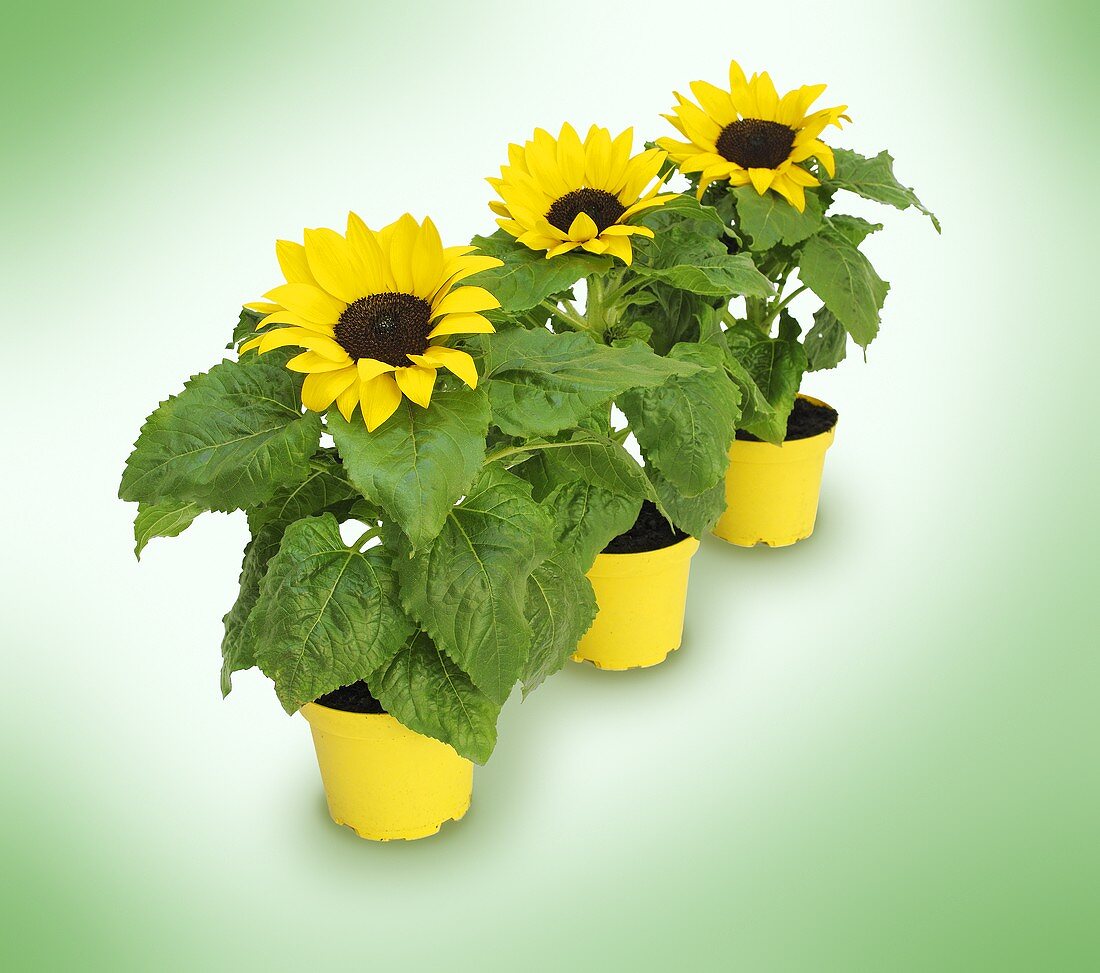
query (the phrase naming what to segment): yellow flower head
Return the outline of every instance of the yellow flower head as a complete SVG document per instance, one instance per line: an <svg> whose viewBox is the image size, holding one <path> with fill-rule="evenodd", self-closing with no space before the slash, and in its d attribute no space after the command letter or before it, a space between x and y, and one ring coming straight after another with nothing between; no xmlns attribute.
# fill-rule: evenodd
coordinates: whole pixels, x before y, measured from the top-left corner
<svg viewBox="0 0 1100 973"><path fill-rule="evenodd" d="M501 177L487 179L503 200L489 203L499 218L498 223L521 243L534 250L545 250L547 259L580 248L595 254L611 254L628 264L632 263L631 235L653 236L652 230L627 222L640 211L667 202L671 195L657 196L663 182L654 183L667 154L654 148L632 157L633 129L628 129L613 140L608 129L592 126L583 143L572 125L564 124L557 139L544 130L538 128L530 142L509 145L509 164L501 167Z"/></svg>
<svg viewBox="0 0 1100 973"><path fill-rule="evenodd" d="M454 286L470 275L502 264L494 257L472 255L473 246L443 248L437 229L429 218L420 224L408 213L380 231L373 231L353 212L348 217L346 237L330 229L305 229L304 245L280 239L275 250L286 281L263 296L268 299L245 307L265 314L256 330L275 325L285 326L253 338L240 347L242 353L256 346L261 354L286 345L307 349L289 361L287 368L306 374L301 393L305 408L322 413L334 402L347 420L359 406L367 429L373 431L396 411L403 394L422 408L429 406L438 368L446 368L473 389L479 379L472 357L440 343L449 335L494 332L492 324L480 313L501 306L494 296L480 286Z"/></svg>
<svg viewBox="0 0 1100 973"><path fill-rule="evenodd" d="M686 143L667 137L657 140L684 173L699 173L698 196L713 181L726 180L735 187L751 183L760 195L773 188L801 212L805 207L805 187L820 185L819 180L797 164L814 157L832 177L835 170L833 151L818 138L829 123L841 128L841 118L850 121L843 106L820 110L808 115L809 106L825 91L826 85L803 86L780 97L767 72L747 78L735 60L729 70L730 87L728 91L701 80L690 84L698 104L675 92L678 103L672 115L664 115L687 139Z"/></svg>

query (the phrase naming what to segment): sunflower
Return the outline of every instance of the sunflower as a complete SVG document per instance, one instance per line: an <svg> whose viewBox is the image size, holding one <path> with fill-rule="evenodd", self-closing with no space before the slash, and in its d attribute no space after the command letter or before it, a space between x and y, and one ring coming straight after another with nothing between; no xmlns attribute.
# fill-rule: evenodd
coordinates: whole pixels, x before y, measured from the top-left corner
<svg viewBox="0 0 1100 973"><path fill-rule="evenodd" d="M572 125L564 124L557 139L540 128L524 146L509 145L509 164L501 167L501 177L487 179L503 200L489 203L501 227L532 250L545 250L548 259L579 248L595 254L611 254L628 264L632 263L631 235L654 236L650 229L628 223L635 214L668 201L672 195L656 195L664 182L656 179L667 154L654 148L632 157L633 129L628 129L613 140L609 130L592 125L583 143Z"/></svg>
<svg viewBox="0 0 1100 973"><path fill-rule="evenodd" d="M805 207L805 188L819 185L819 179L797 164L814 157L831 176L835 173L834 153L818 137L829 123L841 128L841 119L850 120L844 113L847 106L823 109L807 115L810 105L825 91L826 85L803 86L780 97L767 72L747 78L735 60L729 69L730 91L702 81L690 83L699 105L675 92L678 103L672 115L664 115L689 141L664 138L657 140L684 173L699 173L698 197L712 181L725 180L734 186L751 184L761 196L771 188L788 200L801 213Z"/></svg>
<svg viewBox="0 0 1100 973"><path fill-rule="evenodd" d="M437 229L429 218L420 224L408 213L380 231L373 231L353 212L348 217L346 237L330 229L305 229L304 245L284 240L276 242L276 255L287 282L265 294L266 301L244 305L265 315L256 330L279 324L286 326L258 336L241 345L242 353L256 346L260 354L283 346L298 346L307 350L288 361L287 368L306 375L301 394L304 407L322 413L334 403L349 422L357 406L371 432L393 415L403 395L423 408L429 405L439 367L447 369L473 389L479 377L471 355L440 343L450 335L494 332L492 324L480 313L500 306L496 298L481 286L454 286L479 271L502 265L496 258L472 254L473 246L443 248Z"/></svg>

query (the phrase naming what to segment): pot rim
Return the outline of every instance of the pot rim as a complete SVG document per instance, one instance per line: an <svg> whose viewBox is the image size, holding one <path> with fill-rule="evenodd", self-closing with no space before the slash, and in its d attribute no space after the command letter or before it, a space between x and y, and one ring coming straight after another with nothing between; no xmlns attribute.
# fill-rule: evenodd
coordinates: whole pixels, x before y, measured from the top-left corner
<svg viewBox="0 0 1100 973"><path fill-rule="evenodd" d="M593 575L611 574L621 576L625 573L641 575L658 572L670 566L690 560L700 546L700 539L690 536L674 544L648 551L625 553L599 553L594 563L587 573Z"/></svg>
<svg viewBox="0 0 1100 973"><path fill-rule="evenodd" d="M734 439L730 447L730 458L734 461L734 450L741 454L737 459L743 461L752 455L752 461L767 461L774 462L795 461L807 455L825 451L832 445L840 417L831 428L813 436L789 441L779 444ZM800 392L797 396L814 404L832 408L827 402Z"/></svg>

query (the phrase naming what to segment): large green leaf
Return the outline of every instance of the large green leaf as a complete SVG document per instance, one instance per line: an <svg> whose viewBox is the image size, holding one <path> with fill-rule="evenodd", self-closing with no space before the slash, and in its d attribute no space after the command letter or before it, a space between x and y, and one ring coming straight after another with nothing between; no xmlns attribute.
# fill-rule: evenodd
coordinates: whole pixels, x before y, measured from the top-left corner
<svg viewBox="0 0 1100 973"><path fill-rule="evenodd" d="M782 336L774 338L761 334L746 324L725 331L725 340L731 359L726 366L732 371L742 369L748 373L773 410L769 415L751 420L743 417L739 425L763 440L774 443L781 443L785 437L787 420L807 366L806 352L796 337Z"/></svg>
<svg viewBox="0 0 1100 973"><path fill-rule="evenodd" d="M745 254L722 253L693 263L682 263L666 268L638 266L634 272L644 278L663 282L671 286L702 296L729 298L739 295L765 298L774 294L774 287L768 279L758 271L751 258Z"/></svg>
<svg viewBox="0 0 1100 973"><path fill-rule="evenodd" d="M811 190L806 192L806 208L801 213L783 197L771 190L760 195L752 185L733 188L732 193L735 200L740 229L750 238L750 248L755 251L769 250L780 243L792 247L816 233L822 224L824 205L818 195Z"/></svg>
<svg viewBox="0 0 1100 973"><path fill-rule="evenodd" d="M693 497L686 497L654 468L648 467L647 471L658 499L657 504L662 513L676 526L695 537L701 537L711 530L726 507L725 491L726 481L724 476L711 488Z"/></svg>
<svg viewBox="0 0 1100 973"><path fill-rule="evenodd" d="M581 567L586 570L591 567L596 557L613 538L630 529L637 519L643 500L642 495L626 495L614 492L581 480L573 480L561 484L550 491L541 502L553 521L554 536L561 547L573 553Z"/></svg>
<svg viewBox="0 0 1100 973"><path fill-rule="evenodd" d="M256 531L245 548L241 570L238 596L229 612L223 617L224 633L221 648L223 663L221 673L221 688L223 696L228 695L232 688L231 677L234 672L255 667L256 662L251 642L244 637L247 621L259 597L260 585L271 560L278 551L286 525L271 523Z"/></svg>
<svg viewBox="0 0 1100 973"><path fill-rule="evenodd" d="M503 266L483 271L467 279L465 283L479 285L489 290L501 304L501 312L507 315L515 315L535 307L550 296L566 289L591 274L605 271L612 266L611 258L577 251L547 259L545 251L534 251L519 242L504 230L498 230L489 237L477 236L471 242L481 253L501 259Z"/></svg>
<svg viewBox="0 0 1100 973"><path fill-rule="evenodd" d="M570 333L556 335L544 330L515 330L494 335L491 341L485 342L484 365L493 421L506 435L524 437L552 435L575 426L582 418L628 389L658 385L674 375L692 375L697 366L660 357L639 341L615 347L600 346L586 334Z"/></svg>
<svg viewBox="0 0 1100 973"><path fill-rule="evenodd" d="M202 506L190 501L166 500L155 504L141 503L134 523L135 547L135 555L140 559L141 553L150 540L156 537L176 537L189 527L204 510Z"/></svg>
<svg viewBox="0 0 1100 973"><path fill-rule="evenodd" d="M305 517L318 514L325 510L346 505L360 497L359 491L350 483L343 465L333 449L322 449L310 459L310 473L304 480L294 485L281 487L269 501L248 510L249 525L254 534L270 523L286 524Z"/></svg>
<svg viewBox="0 0 1100 973"><path fill-rule="evenodd" d="M491 754L496 742L496 724L501 708L474 686L467 675L437 647L426 633L419 632L368 679L370 690L388 712L409 729L449 744L463 757L484 765Z"/></svg>
<svg viewBox="0 0 1100 973"><path fill-rule="evenodd" d="M846 357L848 334L834 314L827 307L823 307L814 314L815 323L804 339L804 345L807 357L807 370L815 371L833 368Z"/></svg>
<svg viewBox="0 0 1100 973"><path fill-rule="evenodd" d="M526 615L531 625L533 636L530 653L521 674L524 697L549 676L560 670L576 648L580 639L591 626L598 610L593 588L576 557L568 551L558 550L537 567L528 580Z"/></svg>
<svg viewBox="0 0 1100 973"><path fill-rule="evenodd" d="M861 347L866 348L876 335L879 327L879 314L890 286L881 279L865 256L854 246L842 231L827 225L823 230L808 241L803 249L798 276L824 303Z"/></svg>
<svg viewBox="0 0 1100 973"><path fill-rule="evenodd" d="M531 644L531 629L524 613L528 578L536 566L550 554L552 526L548 515L532 500L530 485L495 463L487 466L462 503L449 510L441 532L425 547L415 553L402 543L398 563L403 600L419 624L493 701L503 703L524 667Z"/></svg>
<svg viewBox="0 0 1100 973"><path fill-rule="evenodd" d="M249 507L269 500L280 487L298 483L309 474L309 459L317 447L322 427L317 413L302 413L299 398L301 377L252 353L239 362L225 361L186 383L183 392L166 400L146 421L124 471L119 494L122 499L152 504L168 500L195 502L207 509L230 510Z"/></svg>
<svg viewBox="0 0 1100 973"><path fill-rule="evenodd" d="M324 694L367 677L387 662L405 643L414 630L400 605L391 554L379 546L362 553L343 544L335 516L328 514L291 523L260 584L260 596L248 619L243 637L253 654L256 663L275 683L276 693L288 713Z"/></svg>
<svg viewBox="0 0 1100 973"><path fill-rule="evenodd" d="M522 477L532 483L536 499L541 499L559 484L576 480L581 480L620 495L643 497L647 492L646 477L640 465L620 443L582 431L570 439L545 443L528 443L533 452L531 458L516 469Z"/></svg>
<svg viewBox="0 0 1100 973"><path fill-rule="evenodd" d="M724 476L728 463L728 452L740 414L741 393L726 375L722 352L713 345L677 344L670 352L670 358L699 365L700 369L693 375L673 378L659 387L627 392L617 401L629 421L648 464L652 465L685 496L695 496L709 489Z"/></svg>
<svg viewBox="0 0 1100 973"><path fill-rule="evenodd" d="M923 205L913 190L899 182L893 172L893 159L886 150L871 158L865 157L856 152L845 149L835 149L836 171L834 178L823 180L826 189L845 189L868 199L890 205L900 210L904 210L912 206L929 217L938 232L942 229L936 216Z"/></svg>
<svg viewBox="0 0 1100 973"><path fill-rule="evenodd" d="M452 506L470 487L484 460L489 411L484 392L461 389L436 393L427 409L404 399L393 416L372 433L355 416L350 423L334 412L329 413L328 424L350 479L368 500L378 504L400 526L414 548L423 547L439 532Z"/></svg>

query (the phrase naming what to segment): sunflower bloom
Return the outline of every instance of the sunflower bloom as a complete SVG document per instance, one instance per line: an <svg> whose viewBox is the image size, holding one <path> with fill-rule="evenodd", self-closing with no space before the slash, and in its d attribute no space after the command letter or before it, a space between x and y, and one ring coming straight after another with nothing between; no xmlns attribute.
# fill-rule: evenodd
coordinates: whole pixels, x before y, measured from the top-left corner
<svg viewBox="0 0 1100 973"><path fill-rule="evenodd" d="M832 150L818 138L830 123L840 129L846 106L823 109L807 115L811 104L825 91L826 85L803 86L780 97L767 72L747 78L735 60L729 70L730 87L728 91L701 80L689 85L699 104L675 93L678 103L673 114L664 116L687 139L686 143L667 137L657 140L684 173L699 173L698 197L711 182L724 180L735 186L751 184L761 196L772 188L802 213L805 207L805 188L819 185L819 179L798 164L814 157L831 177L836 170Z"/></svg>
<svg viewBox="0 0 1100 973"><path fill-rule="evenodd" d="M334 403L349 422L358 406L368 430L373 431L396 411L403 395L418 405L428 408L439 368L450 371L470 387L476 387L478 376L472 356L442 344L450 335L492 333L493 325L480 313L500 307L496 298L481 286L454 286L471 275L502 264L495 258L473 254L474 246L443 248L437 229L429 218L421 224L407 214L380 231L373 231L353 212L348 217L346 237L330 229L305 229L304 244L278 240L275 251L286 281L246 308L265 314L256 330L283 325L247 341L240 352L257 347L260 354L289 345L306 349L288 362L287 368L306 375L302 389L302 404L311 411L324 412Z"/></svg>
<svg viewBox="0 0 1100 973"><path fill-rule="evenodd" d="M487 179L503 200L489 203L501 227L531 250L544 250L548 259L579 248L595 254L610 254L630 265L632 258L631 235L653 238L652 230L628 222L637 212L666 203L673 195L657 195L663 183L657 177L667 153L653 148L632 157L633 129L628 129L613 140L609 130L592 125L583 143L572 125L564 124L557 139L544 130L538 128L530 142L509 145L509 164L501 167L501 177Z"/></svg>

